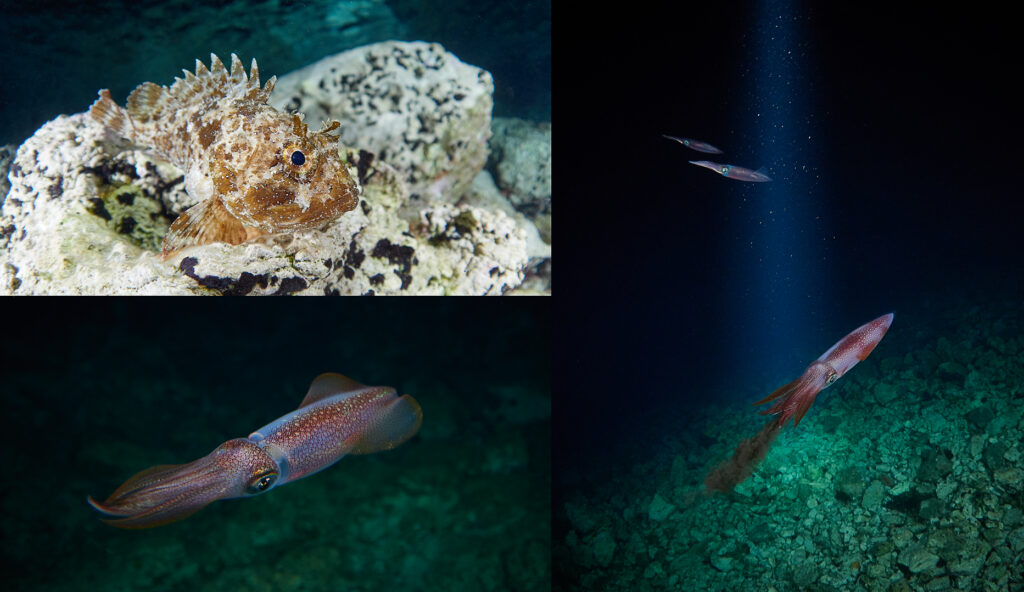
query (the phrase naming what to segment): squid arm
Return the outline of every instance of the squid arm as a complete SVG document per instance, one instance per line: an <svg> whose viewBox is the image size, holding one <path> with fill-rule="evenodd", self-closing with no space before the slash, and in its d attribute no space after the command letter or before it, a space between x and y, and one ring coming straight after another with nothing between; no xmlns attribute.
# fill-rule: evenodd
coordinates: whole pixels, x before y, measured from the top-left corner
<svg viewBox="0 0 1024 592"><path fill-rule="evenodd" d="M778 399L776 403L769 408L760 412L761 415L778 414L777 424L780 428L792 417L796 427L819 393L830 386L859 362L867 358L891 326L894 314L889 313L867 323L852 332L835 344L808 367L799 378L780 387L753 405L758 405Z"/></svg>

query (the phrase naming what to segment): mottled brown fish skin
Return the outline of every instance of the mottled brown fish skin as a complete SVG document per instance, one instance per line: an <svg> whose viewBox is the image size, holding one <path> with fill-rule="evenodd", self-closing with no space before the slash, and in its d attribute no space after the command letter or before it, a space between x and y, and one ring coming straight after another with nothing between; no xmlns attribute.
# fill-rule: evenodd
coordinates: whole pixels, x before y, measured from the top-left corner
<svg viewBox="0 0 1024 592"><path fill-rule="evenodd" d="M272 78L261 89L255 59L248 78L237 56L232 53L230 73L215 55L211 55L210 70L197 60L195 75L188 71L169 88L145 82L128 97L127 110L115 104L105 89L89 111L93 118L134 143L145 147L184 170L187 193L200 202L182 214L172 225L163 243L164 258L186 247L213 242L237 244L257 235L315 230L358 205L360 190L356 177L341 158L337 138L332 133L339 125L336 121L310 134L300 115L281 113L267 103L276 79Z"/></svg>

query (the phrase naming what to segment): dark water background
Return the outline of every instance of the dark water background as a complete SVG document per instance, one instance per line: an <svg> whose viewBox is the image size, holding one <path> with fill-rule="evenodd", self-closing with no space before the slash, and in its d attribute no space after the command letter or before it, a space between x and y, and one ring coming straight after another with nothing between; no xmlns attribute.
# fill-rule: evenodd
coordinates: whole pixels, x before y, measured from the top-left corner
<svg viewBox="0 0 1024 592"><path fill-rule="evenodd" d="M211 303L178 299L5 300L0 359L4 380L1 396L9 462L0 496L5 590L375 590L395 588L432 590L537 590L550 580L550 314L545 302L529 298L501 308L481 299L354 300L343 305L316 300ZM415 397L423 407L424 423L419 435L391 452L343 458L336 466L251 499L218 501L188 519L154 529L127 532L103 524L85 501L87 494L104 500L122 481L148 466L194 461L230 438L241 437L297 407L313 378L324 371L340 372L366 384L392 386Z"/></svg>
<svg viewBox="0 0 1024 592"><path fill-rule="evenodd" d="M573 417L555 432L556 507L564 494L654 453L665 436L687 430L688 416L727 402L755 401L793 378L838 339L868 320L894 310L896 322L874 355L889 356L912 336L942 334L935 311L1024 301L1020 167L1024 161L1022 92L1011 76L1024 58L1013 23L979 11L903 5L774 2L688 4L618 15L590 29L616 32L601 49L572 43L557 54L574 68L575 82L558 85L557 102L568 106L562 132L574 146L560 145L559 172L576 197L571 217L577 233L560 247L573 263L564 272L555 353L557 406ZM768 170L774 181L764 185L735 182L686 162L704 159ZM721 147L724 155L704 155L662 138L661 134L693 137Z"/></svg>
<svg viewBox="0 0 1024 592"><path fill-rule="evenodd" d="M226 59L233 51L247 64L256 56L264 79L306 66L326 56L362 45L390 40L439 42L463 61L490 71L495 81L495 115L550 122L551 82L550 0L511 3L492 1L423 2L406 0L344 2L287 0L251 0L243 2L133 2L129 1L73 2L62 1L20 2L0 1L0 51L3 81L0 85L0 143L19 143L56 115L85 112L101 88L110 88L114 96L122 98L144 80L166 85L185 68L193 69L196 58L208 63L211 51Z"/></svg>

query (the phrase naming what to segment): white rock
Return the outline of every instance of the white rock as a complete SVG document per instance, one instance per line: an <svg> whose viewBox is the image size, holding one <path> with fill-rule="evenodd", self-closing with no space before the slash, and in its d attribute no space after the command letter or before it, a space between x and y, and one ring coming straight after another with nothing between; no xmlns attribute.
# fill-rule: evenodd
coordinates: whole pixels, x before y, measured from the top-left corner
<svg viewBox="0 0 1024 592"><path fill-rule="evenodd" d="M516 208L522 211L550 212L551 194L551 122L538 123L512 118L495 118L492 126L494 133L491 142L496 158L497 185L509 194L509 199Z"/></svg>
<svg viewBox="0 0 1024 592"><path fill-rule="evenodd" d="M388 41L358 48L328 57L278 79L271 103L277 108L305 112L307 123L315 128L324 120L335 119L341 122L341 142L374 153L401 173L414 199L430 201L453 201L462 195L486 162L492 104L493 80L487 71L464 63L437 43Z"/></svg>

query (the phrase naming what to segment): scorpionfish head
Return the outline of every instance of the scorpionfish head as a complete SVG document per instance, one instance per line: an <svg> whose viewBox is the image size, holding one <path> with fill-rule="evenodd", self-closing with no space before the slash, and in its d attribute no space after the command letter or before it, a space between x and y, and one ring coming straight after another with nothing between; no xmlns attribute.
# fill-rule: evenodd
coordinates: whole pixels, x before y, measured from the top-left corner
<svg viewBox="0 0 1024 592"><path fill-rule="evenodd" d="M270 130L254 130L257 137L262 136L259 148L252 155L246 168L252 176L243 183L230 182L219 189L228 210L244 224L273 232L283 232L316 228L355 208L359 197L359 185L340 155L336 136L330 133L341 125L335 121L325 125L321 131L309 134L300 116L293 114L289 123L284 125L287 115L282 114L281 123ZM237 175L227 173L216 177L233 180Z"/></svg>

